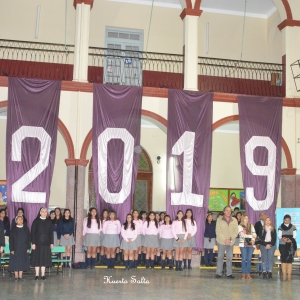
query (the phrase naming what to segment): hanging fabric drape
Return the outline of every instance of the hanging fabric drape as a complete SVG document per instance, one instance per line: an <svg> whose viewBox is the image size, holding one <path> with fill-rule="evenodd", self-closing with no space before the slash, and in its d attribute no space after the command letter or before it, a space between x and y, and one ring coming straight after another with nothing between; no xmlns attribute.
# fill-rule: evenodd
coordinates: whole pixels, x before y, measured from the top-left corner
<svg viewBox="0 0 300 300"><path fill-rule="evenodd" d="M198 230L196 234L196 250L203 250L205 222L208 204L208 200L210 183L212 144L212 125L213 93L204 93L176 90L169 90L168 109L167 159L167 189L166 198L167 212L174 220L178 210L183 210L184 214L187 208L193 209L194 218L197 222Z"/></svg>
<svg viewBox="0 0 300 300"><path fill-rule="evenodd" d="M93 168L98 209L115 210L121 222L125 222L126 214L131 212L136 179L138 168L138 164L140 149L141 106L142 98L142 87L132 87L94 84L93 125Z"/></svg>
<svg viewBox="0 0 300 300"><path fill-rule="evenodd" d="M259 220L259 213L263 211L274 220L280 182L281 166L282 119L282 98L273 98L249 96L238 96L238 102L240 121L240 149L241 163L243 183L245 191L246 211L252 224Z"/></svg>
<svg viewBox="0 0 300 300"><path fill-rule="evenodd" d="M32 79L23 79L10 77L9 81L6 144L7 193L10 220L16 216L18 207L22 207L30 225L38 213L41 207L48 207L49 197L55 159L56 149L61 81L52 81Z"/></svg>

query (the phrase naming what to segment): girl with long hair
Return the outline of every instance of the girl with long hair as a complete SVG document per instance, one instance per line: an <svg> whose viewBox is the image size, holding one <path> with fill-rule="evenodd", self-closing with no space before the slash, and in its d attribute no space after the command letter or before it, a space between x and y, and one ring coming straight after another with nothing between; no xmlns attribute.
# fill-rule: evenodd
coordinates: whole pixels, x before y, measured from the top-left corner
<svg viewBox="0 0 300 300"><path fill-rule="evenodd" d="M72 246L75 244L73 233L74 233L75 225L74 219L71 217L71 213L70 209L65 209L61 220L59 223L57 233L58 244L65 246L65 253L62 254L63 259L71 260L70 259ZM69 263L64 263L64 267L70 267Z"/></svg>
<svg viewBox="0 0 300 300"><path fill-rule="evenodd" d="M98 217L97 210L97 209L93 207L89 209L88 217L85 218L83 222L83 245L88 248L87 249L87 254L86 259L87 267L91 269L95 267L96 254L96 250L100 245L100 221Z"/></svg>
<svg viewBox="0 0 300 300"><path fill-rule="evenodd" d="M158 232L159 234L159 227L157 219L155 217L155 213L152 211L150 211L147 220L143 225L143 233L145 237L144 242L144 246L146 249L146 268L149 268L149 263L150 265L153 270L154 266L154 261L156 249L159 247Z"/></svg>
<svg viewBox="0 0 300 300"><path fill-rule="evenodd" d="M256 235L256 233L253 225L249 223L249 218L247 214L243 214L241 218L241 222L238 226L239 237L239 245L242 256L242 279L253 279L250 275L251 263L252 255L254 251L254 247Z"/></svg>
<svg viewBox="0 0 300 300"><path fill-rule="evenodd" d="M193 213L192 209L187 209L184 217L186 224L188 232L187 241L188 245L187 249L188 259L188 265L187 267L186 260L186 252L184 252L184 256L183 259L184 265L183 269L189 268L187 269L192 269L191 265L192 253L192 248L196 247L195 235L197 231L197 226L196 222L193 217Z"/></svg>
<svg viewBox="0 0 300 300"><path fill-rule="evenodd" d="M104 223L103 228L104 237L103 240L103 245L106 249L106 253L108 269L114 269L116 250L116 248L120 247L120 242L119 235L121 231L121 224L119 220L117 219L116 212L112 210L109 213L109 219Z"/></svg>
<svg viewBox="0 0 300 300"><path fill-rule="evenodd" d="M272 279L272 273L274 261L274 254L276 246L275 247L277 235L276 231L272 223L271 218L267 216L264 221L264 224L260 233L259 232L261 257L262 261L263 279L268 279L268 280Z"/></svg>
<svg viewBox="0 0 300 300"><path fill-rule="evenodd" d="M165 215L164 218L164 222L159 228L161 242L160 243L160 248L162 251L162 259L161 261L162 269L165 269L165 261L167 257L167 261L169 268L169 270L173 269L172 256L173 249L173 244L174 240L172 230L172 223L171 219L169 215Z"/></svg>
<svg viewBox="0 0 300 300"><path fill-rule="evenodd" d="M214 255L213 250L216 243L216 222L213 221L213 217L211 213L208 213L206 218L206 222L204 236L204 251L205 249L204 256L205 264L208 268L208 266L213 266L212 264L214 257Z"/></svg>
<svg viewBox="0 0 300 300"><path fill-rule="evenodd" d="M127 214L125 223L122 226L121 232L122 240L121 247L120 247L123 251L125 267L125 270L129 270L133 268L134 266L133 262L134 258L134 253L137 249L136 241L137 235L136 226L134 222L133 223L133 218L131 214Z"/></svg>
<svg viewBox="0 0 300 300"><path fill-rule="evenodd" d="M175 220L173 221L172 226L172 231L174 239L173 247L175 248L175 258L176 266L175 271L183 271L182 266L183 254L186 249L188 246L187 240L188 232L182 209L177 212L177 216Z"/></svg>
<svg viewBox="0 0 300 300"><path fill-rule="evenodd" d="M137 237L135 241L137 248L138 249L134 250L134 268L141 264L142 243L142 227L143 223L141 219L139 218L139 214L137 210L133 210L133 222L135 225L135 229L137 233Z"/></svg>
<svg viewBox="0 0 300 300"><path fill-rule="evenodd" d="M107 263L106 258L105 251L106 251L104 246L103 245L103 240L104 236L103 229L104 224L108 219L108 211L107 209L103 209L101 213L100 220L101 225L100 228L100 248L101 264L104 265ZM98 257L98 254L97 255Z"/></svg>

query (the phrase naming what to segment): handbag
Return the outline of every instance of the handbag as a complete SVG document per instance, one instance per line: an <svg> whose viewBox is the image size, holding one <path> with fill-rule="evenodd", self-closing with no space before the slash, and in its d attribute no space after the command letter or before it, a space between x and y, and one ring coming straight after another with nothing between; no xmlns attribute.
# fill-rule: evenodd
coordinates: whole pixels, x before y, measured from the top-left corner
<svg viewBox="0 0 300 300"><path fill-rule="evenodd" d="M255 240L255 245L261 245L262 240L261 240L259 236L257 236Z"/></svg>

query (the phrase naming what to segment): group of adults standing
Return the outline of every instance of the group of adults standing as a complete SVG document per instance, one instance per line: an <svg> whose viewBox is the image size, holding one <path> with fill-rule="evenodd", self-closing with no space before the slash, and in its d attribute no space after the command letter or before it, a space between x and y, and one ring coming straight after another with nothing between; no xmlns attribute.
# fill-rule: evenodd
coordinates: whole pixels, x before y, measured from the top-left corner
<svg viewBox="0 0 300 300"><path fill-rule="evenodd" d="M270 217L261 212L259 216L260 220L254 225L249 223L249 218L247 214L243 214L240 221L231 215L231 208L228 206L224 208L224 215L216 220L216 240L218 247L218 257L216 274L215 278L222 278L224 256L226 251L226 274L228 279L232 279L236 278L232 274L232 268L233 248L236 243L236 239L237 235L241 252L242 260L242 279L253 279L250 275L251 263L253 253L255 248L260 249L261 257L261 266L263 279L272 279L272 273L274 262L274 254L276 247L277 235L279 239L279 250L281 255L282 275L283 281L292 279L292 265L294 254L297 249L296 240L296 227L291 224L291 215L285 215L283 222L278 229L278 236L274 226Z"/></svg>

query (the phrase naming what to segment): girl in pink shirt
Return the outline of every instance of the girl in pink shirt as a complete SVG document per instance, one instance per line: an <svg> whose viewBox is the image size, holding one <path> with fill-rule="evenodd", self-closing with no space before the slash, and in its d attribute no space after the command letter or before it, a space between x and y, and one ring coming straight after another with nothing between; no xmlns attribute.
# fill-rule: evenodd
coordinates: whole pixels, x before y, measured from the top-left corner
<svg viewBox="0 0 300 300"><path fill-rule="evenodd" d="M192 253L192 248L196 247L195 236L195 235L197 231L197 226L196 222L193 218L193 214L192 209L187 209L186 212L185 216L185 220L187 227L188 233L187 240L188 246L187 250L188 256L188 266L187 268L186 261L186 252L184 252L184 256L183 259L184 265L183 269L189 268L187 269L192 269L191 265Z"/></svg>
<svg viewBox="0 0 300 300"><path fill-rule="evenodd" d="M172 230L172 223L171 219L169 215L165 215L164 218L164 223L160 226L159 231L160 231L161 245L160 247L162 251L162 259L161 264L163 270L165 267L165 263L166 255L168 260L169 269L173 269L172 260L173 243L174 241Z"/></svg>
<svg viewBox="0 0 300 300"><path fill-rule="evenodd" d="M105 247L103 245L103 237L104 239L103 227L106 220L107 222L108 218L108 211L107 209L103 209L101 214L100 221L101 225L100 236L100 249L101 261L101 265L106 265L107 261L106 262Z"/></svg>
<svg viewBox="0 0 300 300"><path fill-rule="evenodd" d="M150 263L152 270L154 267L154 258L156 249L159 247L159 242L158 237L159 229L158 223L155 217L155 214L152 210L149 214L147 221L143 224L143 233L145 237L144 245L146 248L146 268L149 268L149 260L151 261Z"/></svg>
<svg viewBox="0 0 300 300"><path fill-rule="evenodd" d="M133 268L134 251L137 249L136 241L137 235L136 225L134 224L132 215L131 214L127 214L126 218L126 222L122 225L121 234L123 239L121 245L121 249L123 249L124 261L125 265L125 269L129 270Z"/></svg>
<svg viewBox="0 0 300 300"><path fill-rule="evenodd" d="M172 231L174 239L173 247L175 248L175 257L176 267L175 271L183 271L182 266L183 254L186 248L188 247L187 238L188 233L186 224L182 210L177 211L177 216L175 221L173 221L172 226Z"/></svg>
<svg viewBox="0 0 300 300"><path fill-rule="evenodd" d="M141 235L142 240L142 244L141 259L141 265L145 265L146 263L146 247L144 247L144 241L145 237L142 231L142 237ZM143 225L147 220L147 212L145 211L141 211L140 213L140 217Z"/></svg>
<svg viewBox="0 0 300 300"><path fill-rule="evenodd" d="M104 237L103 240L103 245L106 249L106 252L108 269L114 269L115 258L116 248L121 246L120 245L120 241L119 236L121 229L121 224L119 220L117 220L116 214L117 213L113 210L109 212L109 220L105 221L103 228Z"/></svg>
<svg viewBox="0 0 300 300"><path fill-rule="evenodd" d="M88 217L84 219L83 224L83 245L87 247L87 258L86 260L88 269L89 268L94 268L95 266L96 254L96 248L100 246L100 222L97 213L97 209L93 207L89 209Z"/></svg>
<svg viewBox="0 0 300 300"><path fill-rule="evenodd" d="M134 251L134 263L133 267L136 268L138 264L139 265L141 264L141 260L142 244L142 228L143 224L142 220L139 219L139 213L137 210L133 210L133 222L135 225L137 233L137 237L135 241L137 246L137 250Z"/></svg>

